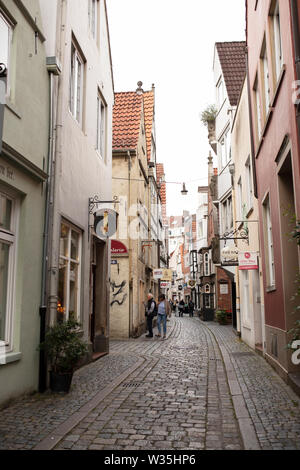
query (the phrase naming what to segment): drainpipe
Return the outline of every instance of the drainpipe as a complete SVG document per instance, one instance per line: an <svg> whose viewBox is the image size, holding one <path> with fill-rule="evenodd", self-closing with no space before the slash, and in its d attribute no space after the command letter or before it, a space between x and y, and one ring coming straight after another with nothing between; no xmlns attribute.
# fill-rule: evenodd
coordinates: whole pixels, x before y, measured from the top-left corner
<svg viewBox="0 0 300 470"><path fill-rule="evenodd" d="M47 298L47 292L46 283L48 267L49 232L50 212L50 204L52 185L52 164L53 142L53 73L50 73L49 98L50 105L49 116L49 133L48 156L47 171L48 177L46 185L45 217L44 224L43 244L42 267L41 305L39 309L40 317L40 343L44 342L45 338L46 328ZM39 365L39 392L42 393L46 390L47 380L47 363L45 353L42 349L40 352Z"/></svg>
<svg viewBox="0 0 300 470"><path fill-rule="evenodd" d="M129 297L130 295L129 302L129 336L130 338L133 331L133 314L132 310L133 306L133 290L132 267L132 262L131 239L130 232L129 235L129 288ZM127 151L128 163L128 207L127 209L129 214L130 208L131 200L131 164L132 166L131 160L131 156L130 151ZM129 220L129 215L128 216L128 222ZM127 229L128 231L128 226Z"/></svg>
<svg viewBox="0 0 300 470"><path fill-rule="evenodd" d="M296 81L300 81L300 34L299 17L299 13L300 15L298 4L299 6L299 0L290 0L291 15L292 23L292 30L294 47L295 55ZM300 130L300 102L296 106L296 119L298 131L298 149L300 144L299 142Z"/></svg>

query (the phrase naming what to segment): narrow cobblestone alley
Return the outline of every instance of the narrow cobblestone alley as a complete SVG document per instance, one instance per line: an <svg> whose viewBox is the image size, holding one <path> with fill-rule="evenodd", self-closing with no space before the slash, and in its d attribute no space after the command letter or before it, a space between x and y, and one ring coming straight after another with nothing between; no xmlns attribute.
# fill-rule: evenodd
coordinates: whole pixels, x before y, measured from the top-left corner
<svg viewBox="0 0 300 470"><path fill-rule="evenodd" d="M229 327L220 326L215 323L203 323L197 318L173 318L168 325L169 331L167 340L149 340L144 337L135 340L111 342L109 355L77 371L74 377L71 393L67 396L49 395L36 395L18 400L0 412L0 449L145 450L185 450L300 449L300 400L264 360L238 339Z"/></svg>

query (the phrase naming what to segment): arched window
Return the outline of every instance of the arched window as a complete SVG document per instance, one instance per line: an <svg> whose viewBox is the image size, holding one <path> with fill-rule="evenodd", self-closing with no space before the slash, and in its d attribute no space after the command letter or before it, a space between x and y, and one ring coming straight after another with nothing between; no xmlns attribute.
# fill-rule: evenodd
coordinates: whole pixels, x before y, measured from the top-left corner
<svg viewBox="0 0 300 470"><path fill-rule="evenodd" d="M205 286L205 294L210 294L210 286L211 285L207 284Z"/></svg>

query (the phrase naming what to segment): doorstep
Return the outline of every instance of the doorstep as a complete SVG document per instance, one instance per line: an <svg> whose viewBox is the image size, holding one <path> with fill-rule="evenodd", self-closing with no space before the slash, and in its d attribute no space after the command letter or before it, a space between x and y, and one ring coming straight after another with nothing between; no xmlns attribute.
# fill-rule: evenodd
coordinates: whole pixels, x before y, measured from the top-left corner
<svg viewBox="0 0 300 470"><path fill-rule="evenodd" d="M288 379L288 383L297 395L300 396L300 372L296 373L289 373L287 379Z"/></svg>
<svg viewBox="0 0 300 470"><path fill-rule="evenodd" d="M96 352L98 353L93 353L92 356L92 362L94 362L101 358L102 357L108 355L108 352Z"/></svg>

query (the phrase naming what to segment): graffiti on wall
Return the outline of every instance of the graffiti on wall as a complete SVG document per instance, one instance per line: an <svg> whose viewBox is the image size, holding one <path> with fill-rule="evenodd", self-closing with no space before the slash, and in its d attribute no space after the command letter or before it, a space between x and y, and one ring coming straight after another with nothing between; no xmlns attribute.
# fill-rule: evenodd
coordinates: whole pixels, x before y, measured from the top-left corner
<svg viewBox="0 0 300 470"><path fill-rule="evenodd" d="M127 293L124 292L124 289L127 283L125 280L119 285L116 285L116 283L114 281L110 283L112 292L112 297L113 299L110 305L111 305L111 308L114 304L118 304L120 307L124 303L127 297Z"/></svg>

